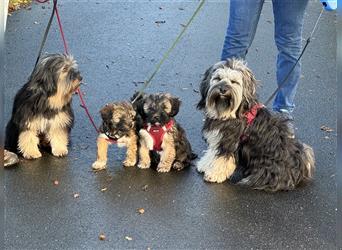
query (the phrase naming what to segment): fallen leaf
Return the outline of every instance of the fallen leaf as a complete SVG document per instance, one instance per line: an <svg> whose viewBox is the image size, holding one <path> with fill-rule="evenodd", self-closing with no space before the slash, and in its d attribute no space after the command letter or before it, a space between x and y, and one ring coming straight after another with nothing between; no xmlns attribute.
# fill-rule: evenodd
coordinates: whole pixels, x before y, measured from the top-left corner
<svg viewBox="0 0 342 250"><path fill-rule="evenodd" d="M330 132L334 131L334 130L324 125L323 125L319 128L322 130L326 132Z"/></svg>
<svg viewBox="0 0 342 250"><path fill-rule="evenodd" d="M103 188L102 187L101 192L105 192L107 190L106 186L105 188Z"/></svg>
<svg viewBox="0 0 342 250"><path fill-rule="evenodd" d="M129 241L132 241L134 239L132 237L126 236L125 235L125 239Z"/></svg>
<svg viewBox="0 0 342 250"><path fill-rule="evenodd" d="M142 208L140 208L136 211L140 214L144 214L145 212L146 211Z"/></svg>
<svg viewBox="0 0 342 250"><path fill-rule="evenodd" d="M73 196L75 197L73 198L79 198L80 195L77 193L76 192Z"/></svg>
<svg viewBox="0 0 342 250"><path fill-rule="evenodd" d="M101 240L105 240L106 238L106 237L102 232L99 236L100 241Z"/></svg>

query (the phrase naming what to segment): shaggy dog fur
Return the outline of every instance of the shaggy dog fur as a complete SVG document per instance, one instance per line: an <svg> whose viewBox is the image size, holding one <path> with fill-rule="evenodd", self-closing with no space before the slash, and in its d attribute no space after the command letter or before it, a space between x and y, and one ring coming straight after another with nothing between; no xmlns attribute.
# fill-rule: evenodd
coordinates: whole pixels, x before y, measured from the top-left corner
<svg viewBox="0 0 342 250"><path fill-rule="evenodd" d="M182 127L176 122L174 117L177 115L181 102L178 98L174 97L167 93L149 94L145 94L138 99L135 103L138 112L145 126L157 125L161 128L168 125L171 119L174 121L173 125L164 134L161 146L161 151L155 151L153 148L154 141L146 128L140 129L139 133L140 137L139 158L139 162L138 167L143 169L148 168L155 163L158 163L157 170L159 172L168 172L172 169L180 170L191 164L191 160L197 156L192 153L191 146Z"/></svg>
<svg viewBox="0 0 342 250"><path fill-rule="evenodd" d="M138 134L136 123L136 113L132 105L128 102L118 102L114 103L108 104L102 108L100 112L103 121L100 130L100 134L97 140L97 159L92 166L94 170L106 169L108 145L115 143L120 147L127 147L126 159L122 164L127 167L136 165L137 159L138 137L137 132Z"/></svg>
<svg viewBox="0 0 342 250"><path fill-rule="evenodd" d="M201 98L198 104L198 108L204 111L205 119L203 130L203 136L208 144L208 148L204 155L197 163L197 170L204 173L204 180L211 182L222 182L231 177L235 169L242 176L233 182L243 178L239 183L247 185L253 188L269 191L292 190L299 184L312 178L314 170L314 156L312 148L291 137L286 118L273 114L264 107L259 108L252 124L247 124L246 114L258 103L256 92L256 81L253 74L243 61L233 59L215 64L207 70L200 86Z"/></svg>
<svg viewBox="0 0 342 250"><path fill-rule="evenodd" d="M6 127L6 135L5 148L13 152L18 152L28 159L40 158L42 155L39 149L42 142L47 143L51 146L51 151L54 156L64 156L68 154L68 136L73 124L74 117L71 105L72 95L79 86L82 79L75 60L70 56L58 54L49 54L40 60L27 82L18 92L15 96L11 118Z"/></svg>

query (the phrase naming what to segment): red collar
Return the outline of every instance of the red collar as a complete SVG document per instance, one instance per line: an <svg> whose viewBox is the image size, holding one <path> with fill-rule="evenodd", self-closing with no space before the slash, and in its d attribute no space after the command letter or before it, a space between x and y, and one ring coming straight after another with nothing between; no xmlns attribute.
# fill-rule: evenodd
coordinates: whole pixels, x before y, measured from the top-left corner
<svg viewBox="0 0 342 250"><path fill-rule="evenodd" d="M175 122L172 118L168 123L163 126L159 125L144 124L144 128L150 135L153 139L153 150L156 151L160 151L162 150L161 146L163 141L163 138L166 132L170 130L174 125Z"/></svg>
<svg viewBox="0 0 342 250"><path fill-rule="evenodd" d="M256 103L258 104L253 105L251 109L243 114L245 115L244 116L247 120L247 126L250 126L253 122L257 114L258 110L264 107L264 105L260 103Z"/></svg>

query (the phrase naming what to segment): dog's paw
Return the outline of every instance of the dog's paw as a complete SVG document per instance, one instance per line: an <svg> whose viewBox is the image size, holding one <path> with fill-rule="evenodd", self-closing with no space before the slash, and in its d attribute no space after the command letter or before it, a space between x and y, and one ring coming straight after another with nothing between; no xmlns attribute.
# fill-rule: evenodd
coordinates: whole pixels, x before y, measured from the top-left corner
<svg viewBox="0 0 342 250"><path fill-rule="evenodd" d="M159 163L157 169L158 172L162 173L169 172L171 170L171 166L167 166L169 165Z"/></svg>
<svg viewBox="0 0 342 250"><path fill-rule="evenodd" d="M52 148L52 154L57 157L62 157L67 155L68 153L68 149L66 148Z"/></svg>
<svg viewBox="0 0 342 250"><path fill-rule="evenodd" d="M175 170L179 171L183 169L185 166L182 162L177 161L175 162L174 162L172 166Z"/></svg>
<svg viewBox="0 0 342 250"><path fill-rule="evenodd" d="M22 152L23 157L26 159L34 159L41 158L42 156L41 152L38 150L34 151L28 152Z"/></svg>
<svg viewBox="0 0 342 250"><path fill-rule="evenodd" d="M107 162L105 161L95 161L92 165L92 169L95 170L101 170L106 169L106 166Z"/></svg>
<svg viewBox="0 0 342 250"><path fill-rule="evenodd" d="M132 159L134 160L130 159L125 159L123 163L123 166L126 167L131 167L136 165L136 160Z"/></svg>
<svg viewBox="0 0 342 250"><path fill-rule="evenodd" d="M146 169L150 168L150 163L139 162L138 167L138 168L142 169Z"/></svg>
<svg viewBox="0 0 342 250"><path fill-rule="evenodd" d="M196 166L197 171L200 173L202 173L206 171L207 167L206 165L202 164L201 165L199 161Z"/></svg>
<svg viewBox="0 0 342 250"><path fill-rule="evenodd" d="M205 181L215 183L220 183L224 182L227 178L227 175L225 173L214 171L213 172L211 168L210 170L205 172L204 179Z"/></svg>

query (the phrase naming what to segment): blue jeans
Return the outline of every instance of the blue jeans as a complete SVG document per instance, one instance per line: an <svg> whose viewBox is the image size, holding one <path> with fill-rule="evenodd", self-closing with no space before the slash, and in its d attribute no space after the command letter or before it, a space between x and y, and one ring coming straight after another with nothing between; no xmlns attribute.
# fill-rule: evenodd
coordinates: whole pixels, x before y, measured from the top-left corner
<svg viewBox="0 0 342 250"><path fill-rule="evenodd" d="M301 52L301 45L303 21L305 9L309 0L272 0L275 26L275 42L278 50L277 65L277 80L278 86L282 82L295 63ZM230 58L240 58L244 59L254 38L264 0L230 0L230 14L229 21L221 57L221 61ZM273 103L273 108L275 111L286 110L291 113L295 107L294 99L298 83L300 76L301 66L299 62L282 88L279 90Z"/></svg>

